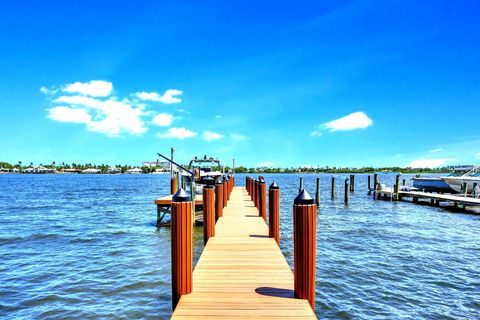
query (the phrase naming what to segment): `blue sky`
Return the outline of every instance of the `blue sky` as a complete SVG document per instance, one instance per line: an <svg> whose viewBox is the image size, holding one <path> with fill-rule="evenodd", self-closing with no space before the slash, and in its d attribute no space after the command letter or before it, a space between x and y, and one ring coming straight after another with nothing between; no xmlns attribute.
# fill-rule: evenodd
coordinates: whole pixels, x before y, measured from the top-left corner
<svg viewBox="0 0 480 320"><path fill-rule="evenodd" d="M45 163L58 162L126 163L136 165L145 160L154 160L157 152L168 153L171 145L176 148L178 161L187 162L192 156L208 154L229 163L234 156L239 164L285 166L313 165L330 166L437 165L480 162L480 3L473 1L236 1L229 2L207 1L178 2L140 1L128 4L116 1L80 1L67 3L63 1L4 1L0 6L0 161Z"/></svg>

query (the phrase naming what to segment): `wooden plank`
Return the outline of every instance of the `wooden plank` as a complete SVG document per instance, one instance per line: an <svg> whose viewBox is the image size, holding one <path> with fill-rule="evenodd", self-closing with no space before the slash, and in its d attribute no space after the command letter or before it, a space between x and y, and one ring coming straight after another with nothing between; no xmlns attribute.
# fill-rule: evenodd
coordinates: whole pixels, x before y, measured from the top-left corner
<svg viewBox="0 0 480 320"><path fill-rule="evenodd" d="M182 296L173 314L172 319L260 319L317 319L307 300L295 299L293 292L293 275L289 266L274 239L268 237L268 227L260 216L249 197L245 189L235 187L232 192L228 206L224 208L223 215L216 223L215 236L209 239L193 273L193 293Z"/></svg>
<svg viewBox="0 0 480 320"><path fill-rule="evenodd" d="M466 197L461 195L441 194L429 193L425 192L411 191L400 191L399 194L404 197L411 197L426 198L438 200L443 201L449 201L466 203L467 204L480 205L480 199L478 198Z"/></svg>
<svg viewBox="0 0 480 320"><path fill-rule="evenodd" d="M155 200L154 201L155 204L160 205L171 205L172 199L172 195L168 195L163 197L162 197ZM203 196L201 195L196 195L195 198L195 204L198 205L203 205Z"/></svg>

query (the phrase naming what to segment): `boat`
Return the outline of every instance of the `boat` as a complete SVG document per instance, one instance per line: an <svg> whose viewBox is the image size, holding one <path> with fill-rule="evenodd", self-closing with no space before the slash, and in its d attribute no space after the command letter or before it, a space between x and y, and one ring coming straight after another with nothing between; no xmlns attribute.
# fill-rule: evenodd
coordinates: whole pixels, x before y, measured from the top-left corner
<svg viewBox="0 0 480 320"><path fill-rule="evenodd" d="M475 194L479 194L480 182L480 166L475 166L470 171L463 175L458 177L450 176L446 177L442 177L442 180L452 188L455 192L464 194L473 193L475 188Z"/></svg>
<svg viewBox="0 0 480 320"><path fill-rule="evenodd" d="M221 167L220 161L211 157L207 158L206 154L203 158L196 157L189 162L188 170L193 172L195 181L195 194L202 194L204 186L210 183L216 183L224 174L216 169ZM183 182L188 185L192 182L192 176L187 172L182 172L181 174Z"/></svg>
<svg viewBox="0 0 480 320"><path fill-rule="evenodd" d="M418 175L412 178L413 182L413 187L420 190L427 192L450 193L457 193L461 192L460 189L453 188L450 184L445 181L445 178L458 178L468 174L472 170L476 167L472 165L464 165L460 166L451 167L452 171L449 175L445 176L434 177L422 176L424 177Z"/></svg>

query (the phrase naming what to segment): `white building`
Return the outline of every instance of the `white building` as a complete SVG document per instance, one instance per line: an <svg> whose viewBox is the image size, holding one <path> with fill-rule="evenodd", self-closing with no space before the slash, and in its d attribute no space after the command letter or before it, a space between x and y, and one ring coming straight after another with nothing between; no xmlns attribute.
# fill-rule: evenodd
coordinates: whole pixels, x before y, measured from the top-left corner
<svg viewBox="0 0 480 320"><path fill-rule="evenodd" d="M133 168L131 169L126 170L126 172L124 173L131 174L140 174L144 172L140 169L138 168Z"/></svg>
<svg viewBox="0 0 480 320"><path fill-rule="evenodd" d="M83 169L82 173L87 174L97 174L101 172L101 170L99 169L93 168L89 168L84 170Z"/></svg>
<svg viewBox="0 0 480 320"><path fill-rule="evenodd" d="M37 174L54 173L55 171L55 169L43 167L44 166L37 166L35 167L30 167L24 170L24 173L33 173Z"/></svg>

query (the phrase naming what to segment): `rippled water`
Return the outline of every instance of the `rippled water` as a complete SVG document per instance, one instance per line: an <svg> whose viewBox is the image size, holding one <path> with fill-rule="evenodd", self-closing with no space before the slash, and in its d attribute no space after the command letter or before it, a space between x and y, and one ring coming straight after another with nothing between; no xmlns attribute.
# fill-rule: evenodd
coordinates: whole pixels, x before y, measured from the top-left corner
<svg viewBox="0 0 480 320"><path fill-rule="evenodd" d="M170 232L168 228L157 229L155 225L156 213L153 199L168 192L168 175L0 175L0 319L51 319L82 318L87 319L146 318L162 319L170 316ZM366 175L356 175L356 191L352 195L348 206L343 205L343 190L338 190L339 198L330 201L330 175L322 175L322 202L318 213L316 314L323 319L368 319L377 318L476 319L480 311L480 216L446 211L445 209L399 202L374 201L366 193ZM290 265L293 259L291 204L298 190L298 175L265 175L268 184L274 180L281 186L281 247ZM195 228L195 259L202 251L202 229ZM316 175L304 175L306 188L313 196ZM393 175L380 175L381 182L392 184ZM244 175L238 175L237 181L244 184ZM336 185L344 187L340 175Z"/></svg>

